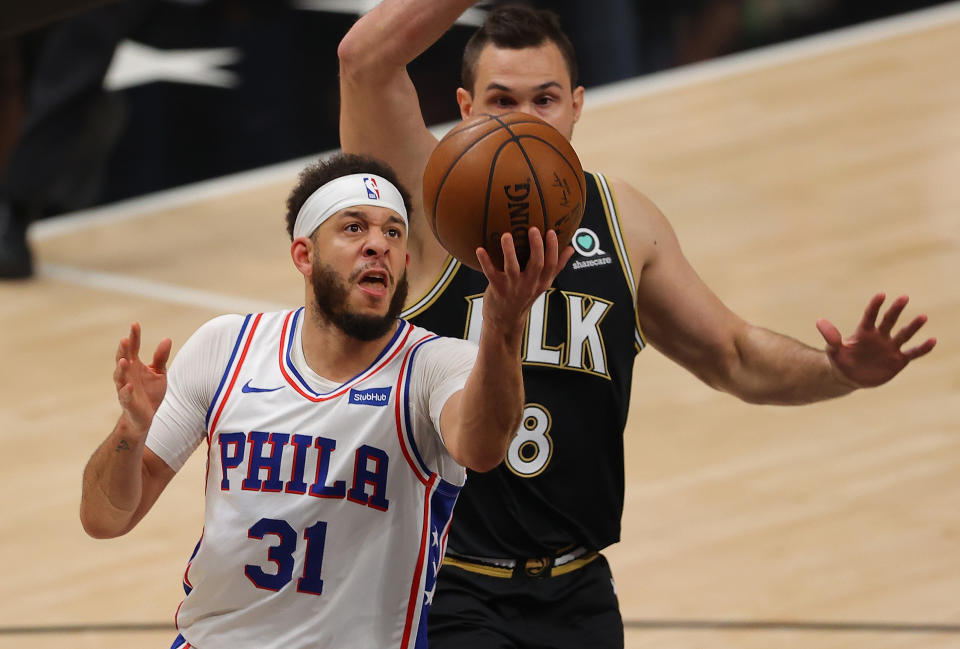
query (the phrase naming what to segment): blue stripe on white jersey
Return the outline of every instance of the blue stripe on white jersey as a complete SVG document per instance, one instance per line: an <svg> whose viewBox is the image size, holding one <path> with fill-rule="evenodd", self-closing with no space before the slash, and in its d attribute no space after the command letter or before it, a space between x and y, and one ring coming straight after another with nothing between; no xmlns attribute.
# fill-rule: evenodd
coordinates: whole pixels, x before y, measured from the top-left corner
<svg viewBox="0 0 960 649"><path fill-rule="evenodd" d="M302 389L315 396L320 397L331 395L339 391L344 387L360 381L378 365L394 348L405 332L409 329L410 325L404 321L398 320L399 325L390 341L386 344L381 352L368 367L333 390L323 393L314 390L297 369L291 356L292 347L296 338L296 333L299 320L304 311L305 307L300 307L292 316L288 329L285 333L283 360L284 366Z"/></svg>
<svg viewBox="0 0 960 649"><path fill-rule="evenodd" d="M413 435L413 428L410 417L410 383L409 379L412 369L415 356L422 345L432 340L437 340L437 336L433 336L424 339L415 344L409 353L409 357L406 363L406 370L403 375L405 383L403 387L403 402L404 406L403 421L404 432L413 456L417 461L423 473L428 476L431 472L422 458Z"/></svg>
<svg viewBox="0 0 960 649"><path fill-rule="evenodd" d="M421 548L413 581L410 590L410 597L400 649L427 649L427 619L435 588L438 570L441 564L446 545L446 537L452 517L452 512L461 488L446 482L434 473L427 487L421 541Z"/></svg>
<svg viewBox="0 0 960 649"><path fill-rule="evenodd" d="M208 430L210 425L210 418L215 406L219 399L225 385L238 351L252 315L247 313L239 333L218 387L207 411L205 418L205 424Z"/></svg>
<svg viewBox="0 0 960 649"><path fill-rule="evenodd" d="M184 572L183 584L184 590L186 595L189 595L192 590L192 586L189 582L187 576L189 569L189 565L193 560L195 558L203 539L202 534L201 537L196 544L194 549L188 561L187 569Z"/></svg>
<svg viewBox="0 0 960 649"><path fill-rule="evenodd" d="M436 489L430 499L429 517L430 525L429 532L430 536L427 554L426 577L423 589L423 597L415 645L416 649L427 649L427 621L436 586L437 574L445 553L447 536L455 504L461 488L438 478Z"/></svg>

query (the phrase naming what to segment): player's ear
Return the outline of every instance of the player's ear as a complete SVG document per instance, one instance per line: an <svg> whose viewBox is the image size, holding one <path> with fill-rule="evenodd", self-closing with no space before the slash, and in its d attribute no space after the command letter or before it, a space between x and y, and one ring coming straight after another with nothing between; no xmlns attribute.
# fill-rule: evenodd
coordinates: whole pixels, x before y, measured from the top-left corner
<svg viewBox="0 0 960 649"><path fill-rule="evenodd" d="M471 116L473 100L470 92L463 88L459 87L456 94L458 106L459 104L462 119L466 119Z"/></svg>
<svg viewBox="0 0 960 649"><path fill-rule="evenodd" d="M578 121L581 115L583 104L585 90L582 85L573 89L572 94L573 117L574 124Z"/></svg>
<svg viewBox="0 0 960 649"><path fill-rule="evenodd" d="M297 237L292 241L290 251L291 257L295 266L304 277L310 277L312 270L312 262L313 248L312 241L306 237Z"/></svg>

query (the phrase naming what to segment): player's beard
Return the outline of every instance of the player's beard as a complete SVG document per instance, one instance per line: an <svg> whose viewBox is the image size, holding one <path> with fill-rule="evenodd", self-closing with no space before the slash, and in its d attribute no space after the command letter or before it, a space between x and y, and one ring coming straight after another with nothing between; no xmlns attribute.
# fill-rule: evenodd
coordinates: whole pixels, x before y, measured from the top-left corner
<svg viewBox="0 0 960 649"><path fill-rule="evenodd" d="M362 341L371 341L386 335L394 325L404 305L408 290L408 285L405 268L397 284L386 313L381 316L356 313L348 309L349 286L355 283L363 271L355 271L345 283L335 270L315 259L313 264L312 283L316 306L320 317L336 326L348 335Z"/></svg>

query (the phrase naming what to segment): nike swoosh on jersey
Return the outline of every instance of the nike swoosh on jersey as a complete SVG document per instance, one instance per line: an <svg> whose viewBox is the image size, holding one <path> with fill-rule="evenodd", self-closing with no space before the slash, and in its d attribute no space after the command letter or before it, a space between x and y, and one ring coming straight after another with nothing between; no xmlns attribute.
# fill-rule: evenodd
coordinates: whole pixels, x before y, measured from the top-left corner
<svg viewBox="0 0 960 649"><path fill-rule="evenodd" d="M283 388L283 386L278 387L274 388L262 388L254 387L250 385L251 380L249 380L242 386L241 391L244 393L260 393L271 392L279 390Z"/></svg>

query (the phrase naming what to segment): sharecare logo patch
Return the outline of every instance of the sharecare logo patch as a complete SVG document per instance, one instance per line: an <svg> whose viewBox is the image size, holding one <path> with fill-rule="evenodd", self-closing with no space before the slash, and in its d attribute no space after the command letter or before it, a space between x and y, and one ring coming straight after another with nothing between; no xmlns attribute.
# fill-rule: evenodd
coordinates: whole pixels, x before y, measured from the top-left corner
<svg viewBox="0 0 960 649"><path fill-rule="evenodd" d="M374 388L363 390L351 389L349 395L349 403L353 404L373 406L385 406L389 403L391 388L385 387L383 388Z"/></svg>

